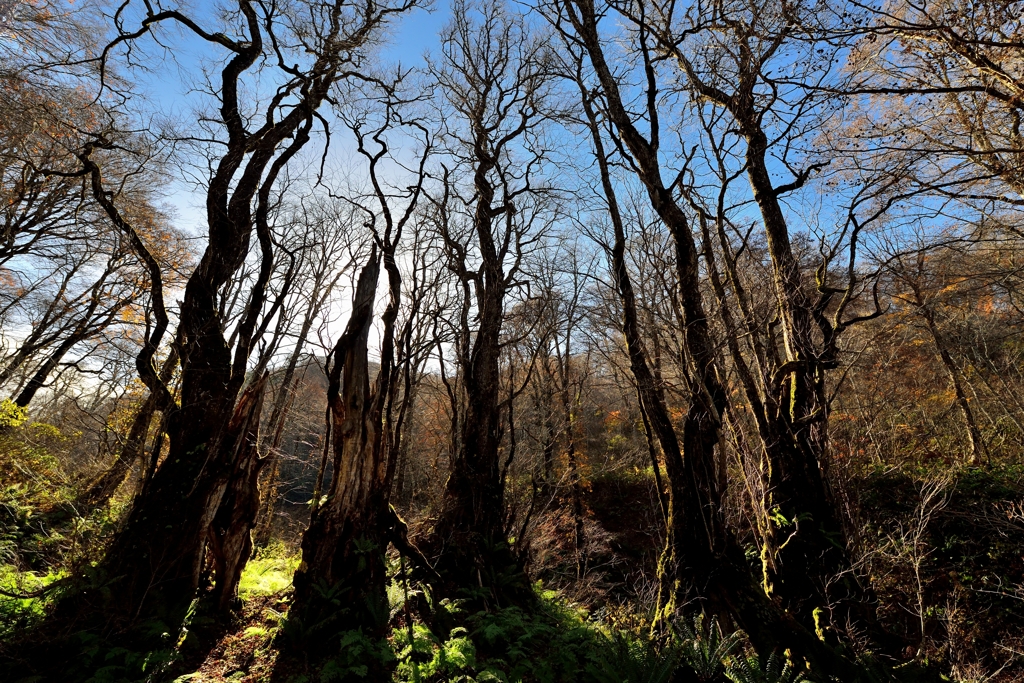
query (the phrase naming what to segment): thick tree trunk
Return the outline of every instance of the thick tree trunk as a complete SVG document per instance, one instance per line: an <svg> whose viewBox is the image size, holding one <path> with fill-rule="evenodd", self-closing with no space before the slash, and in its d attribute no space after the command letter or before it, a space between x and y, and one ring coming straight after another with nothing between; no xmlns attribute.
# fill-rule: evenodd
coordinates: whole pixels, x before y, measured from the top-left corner
<svg viewBox="0 0 1024 683"><path fill-rule="evenodd" d="M179 624L196 595L205 556L208 533L233 469L232 452L222 447L225 430L232 416L241 378L233 376L231 354L224 338L216 309L217 287L209 278L209 265L201 265L187 284L181 308L178 342L182 364L180 406L166 405L169 453L146 486L145 495L137 497L122 528L93 572L108 590L87 590L63 600L55 615L75 622L80 614L98 622L103 633L117 632L140 620L156 619L166 624ZM208 249L202 261L219 261L224 256L217 249Z"/></svg>
<svg viewBox="0 0 1024 683"><path fill-rule="evenodd" d="M234 465L222 451L221 438L224 427L230 421L234 401L216 389L225 387L229 380L227 348L215 348L214 359L191 357L190 372L183 375L182 406L169 419L170 450L168 456L130 512L121 533L117 535L96 571L117 598L112 601L104 598L105 591L86 591L75 600L91 614L103 615L107 630L121 629L141 616L157 618L169 624L179 624L195 595L202 567L209 527L219 506ZM69 602L63 609L79 609ZM216 356L221 356L224 362L215 364Z"/></svg>
<svg viewBox="0 0 1024 683"><path fill-rule="evenodd" d="M855 574L847 548L846 536L827 477L828 425L829 406L824 372L834 365L831 339L815 342L813 306L790 242L787 223L766 165L767 140L753 116L739 117L748 142L747 169L754 196L762 216L772 262L786 354L785 362L776 371L767 392L766 419L761 432L768 464L768 491L765 503L767 523L763 548L765 587L771 596L776 594L805 627L835 639L834 627L868 628L874 638L884 643L888 639L878 627L874 597ZM821 332L827 336L834 332L827 326Z"/></svg>
<svg viewBox="0 0 1024 683"><path fill-rule="evenodd" d="M454 597L466 586L480 586L489 592L481 606L502 606L532 602L533 593L523 568L509 546L504 525L504 493L499 460L499 333L502 317L502 300L504 293L499 274L488 274L488 283L481 294L480 325L469 358L459 359L464 379L466 406L460 441L444 491L440 513L429 541L437 572L444 578L442 593Z"/></svg>
<svg viewBox="0 0 1024 683"><path fill-rule="evenodd" d="M429 546L436 561L436 570L444 578L443 593L454 597L466 586L480 586L488 593L479 606L502 606L514 603L527 604L533 601L534 595L523 566L511 549L504 524L504 484L501 473L500 452L500 407L501 379L499 366L500 338L507 284L494 234L494 218L499 215L509 219L514 208L509 203L495 209L495 188L489 175L498 163L489 150L493 141L477 137L474 149L474 187L476 191L473 228L482 263L474 278L478 327L472 335L465 310L460 333L463 339L458 364L462 375L466 404L459 440L443 495L440 512L430 537ZM482 124L474 122L478 136L487 136Z"/></svg>
<svg viewBox="0 0 1024 683"><path fill-rule="evenodd" d="M253 545L251 533L255 525L260 506L259 475L268 460L259 455L259 424L269 375L265 374L243 392L227 429L226 445L231 449L234 468L217 512L209 531L209 550L215 577L213 599L218 610L225 611L235 602L242 571L251 554Z"/></svg>
<svg viewBox="0 0 1024 683"><path fill-rule="evenodd" d="M532 590L522 567L509 546L504 525L504 493L499 460L499 403L498 341L497 328L501 318L500 303L492 303L487 319L481 314L481 327L474 346L472 360L465 368L466 407L461 438L461 447L456 454L444 491L441 510L430 540L431 552L436 560L435 568L444 579L442 593L455 597L468 585L486 588L488 595L479 606L502 606L532 602Z"/></svg>
<svg viewBox="0 0 1024 683"><path fill-rule="evenodd" d="M311 635L302 646L311 650L314 658L329 653L332 641L342 630L360 627L373 636L384 636L388 617L384 555L388 542L384 527L390 482L386 482L387 468L382 458L383 396L371 391L367 354L367 343L380 268L376 251L360 274L353 304L353 313L334 350L328 393L328 409L332 425L333 476L325 504L317 507L302 541L302 562L294 577L295 599L291 618L297 619ZM382 367L377 381L386 388L390 367Z"/></svg>
<svg viewBox="0 0 1024 683"><path fill-rule="evenodd" d="M88 631L101 638L117 636L119 646L140 651L167 647L161 632L176 633L196 597L210 528L235 469L233 449L225 447L224 437L242 386L273 270L274 246L269 222L279 174L309 140L316 113L333 85L349 75L341 67L355 58L395 10L371 5L349 14L341 2L312 5L313 19L323 26L309 43L306 67L285 68L294 96L287 102L272 98L255 120L245 115L239 100L245 83L275 50L265 38L276 33L280 17L262 16L250 2L240 2L227 21L234 39L217 32L206 33L183 14L146 12L137 28L121 33L120 40L135 41L166 21L186 23L206 41L231 46L220 71L218 116L224 152L211 161L211 173L206 189L207 246L187 281L179 309L176 342L182 364L180 405L176 405L166 385L159 380L152 363L170 321L163 300L162 269L142 239L113 204L91 152L114 144L102 136L91 139L77 156L91 177L93 196L148 267L155 324L149 328L135 366L151 391L162 393L160 409L167 410L168 456L154 473L101 560L63 598L39 633ZM226 341L219 303L251 251L254 233L259 242L260 267L246 307L233 332L234 349ZM128 628L143 622L158 628Z"/></svg>
<svg viewBox="0 0 1024 683"><path fill-rule="evenodd" d="M828 403L824 371L835 366L837 328L823 314L830 293L813 302L803 283L802 269L793 252L785 216L779 201L780 192L795 190L807 179L803 174L787 188L774 187L766 162L769 142L762 127L762 116L754 92L761 66L749 51L739 51L738 78L731 94L707 84L682 52L663 38L661 47L670 50L698 95L729 111L746 143L746 173L762 217L773 272L785 357L764 381L764 404L759 406L758 427L769 465L763 550L765 589L781 598L806 627L830 631L830 625L868 619L862 625L874 624L871 595L859 585L846 550L845 532L837 513L826 473ZM750 38L737 24L737 40L742 43Z"/></svg>
<svg viewBox="0 0 1024 683"><path fill-rule="evenodd" d="M391 251L385 250L379 260L375 250L359 277L349 324L333 350L333 366L329 377L328 400L333 468L331 487L323 505L315 508L310 525L302 539L302 562L294 577L295 599L289 618L302 626L303 639L287 642L290 655L300 654L307 662L316 662L337 653L337 639L343 631L359 628L373 640L386 637L389 615L385 554L390 542L402 552L409 552L403 525L389 506L395 467L388 444L389 404L393 379L394 329L400 297L401 279ZM382 330L381 367L371 387L367 343L372 321L381 258L388 276L390 301L381 319ZM372 678L385 676L383 668L372 671Z"/></svg>

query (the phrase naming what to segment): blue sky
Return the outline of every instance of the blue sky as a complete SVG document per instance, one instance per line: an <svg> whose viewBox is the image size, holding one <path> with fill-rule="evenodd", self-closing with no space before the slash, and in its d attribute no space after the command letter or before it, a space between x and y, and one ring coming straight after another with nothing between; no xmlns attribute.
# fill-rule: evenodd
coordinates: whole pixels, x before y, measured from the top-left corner
<svg viewBox="0 0 1024 683"><path fill-rule="evenodd" d="M190 79L194 79L204 64L215 74L219 65L230 57L226 51L220 51L183 29L168 26L160 35L162 43L170 49L162 51L151 42L141 41L138 47L155 59L147 70L133 70L132 74L139 86L139 109L171 119L176 119L187 129L195 119L193 109L198 102L194 93L190 93ZM436 51L439 45L439 33L450 17L449 0L435 0L428 9L416 9L399 19L390 29L386 44L378 55L385 64L401 63L403 67L423 67L425 53ZM193 235L202 236L205 232L204 197L194 192L183 177L165 189L165 203L172 208L177 226ZM344 151L346 141L334 139L335 155L347 156ZM211 19L210 25L215 27L216 21ZM317 149L314 154L319 157L321 150Z"/></svg>
<svg viewBox="0 0 1024 683"><path fill-rule="evenodd" d="M417 10L402 20L395 31L388 53L388 58L412 66L422 63L422 55L427 51L438 47L438 36L441 29L448 20L450 12L448 0L435 0L431 11Z"/></svg>

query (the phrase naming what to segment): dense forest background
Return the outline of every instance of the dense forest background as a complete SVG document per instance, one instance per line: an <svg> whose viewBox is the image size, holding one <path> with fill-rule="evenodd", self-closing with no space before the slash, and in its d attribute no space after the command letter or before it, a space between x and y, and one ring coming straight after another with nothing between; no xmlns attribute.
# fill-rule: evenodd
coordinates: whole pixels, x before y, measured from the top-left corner
<svg viewBox="0 0 1024 683"><path fill-rule="evenodd" d="M450 0L243 0L218 2L0 0L0 679L12 681L527 681L796 683L800 681L1017 681L1024 672L1024 2L1005 0Z"/></svg>

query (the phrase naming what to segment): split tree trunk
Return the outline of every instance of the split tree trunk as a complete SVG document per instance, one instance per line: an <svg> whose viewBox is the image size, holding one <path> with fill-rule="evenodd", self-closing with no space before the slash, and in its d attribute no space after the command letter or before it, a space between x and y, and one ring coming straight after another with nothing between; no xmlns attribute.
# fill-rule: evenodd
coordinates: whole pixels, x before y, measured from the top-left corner
<svg viewBox="0 0 1024 683"><path fill-rule="evenodd" d="M294 577L295 599L291 618L297 618L310 636L303 645L315 658L329 653L334 639L344 629L361 628L373 637L385 636L388 615L384 556L388 543L386 524L390 486L387 464L384 460L382 412L392 370L384 355L374 391L370 386L367 345L380 268L376 250L360 274L353 302L353 313L332 354L333 364L329 378L328 407L332 428L333 477L325 503L317 506L302 542L302 562Z"/></svg>
<svg viewBox="0 0 1024 683"><path fill-rule="evenodd" d="M227 443L233 452L230 457L234 464L234 469L209 532L209 550L215 577L213 599L219 612L227 610L235 601L242 571L251 554L253 545L251 532L255 525L260 506L259 475L268 461L259 454L259 425L268 378L267 373L243 391L227 429Z"/></svg>

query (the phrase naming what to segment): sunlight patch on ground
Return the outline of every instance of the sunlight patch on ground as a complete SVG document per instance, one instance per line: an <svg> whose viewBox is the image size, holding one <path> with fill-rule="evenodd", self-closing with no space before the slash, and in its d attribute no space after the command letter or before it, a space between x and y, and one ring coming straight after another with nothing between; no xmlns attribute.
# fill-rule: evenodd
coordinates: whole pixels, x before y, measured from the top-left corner
<svg viewBox="0 0 1024 683"><path fill-rule="evenodd" d="M291 585L292 577L300 561L300 554L285 555L266 553L258 557L251 559L247 564L241 576L239 587L239 595L243 597L259 595L271 595L283 591Z"/></svg>

